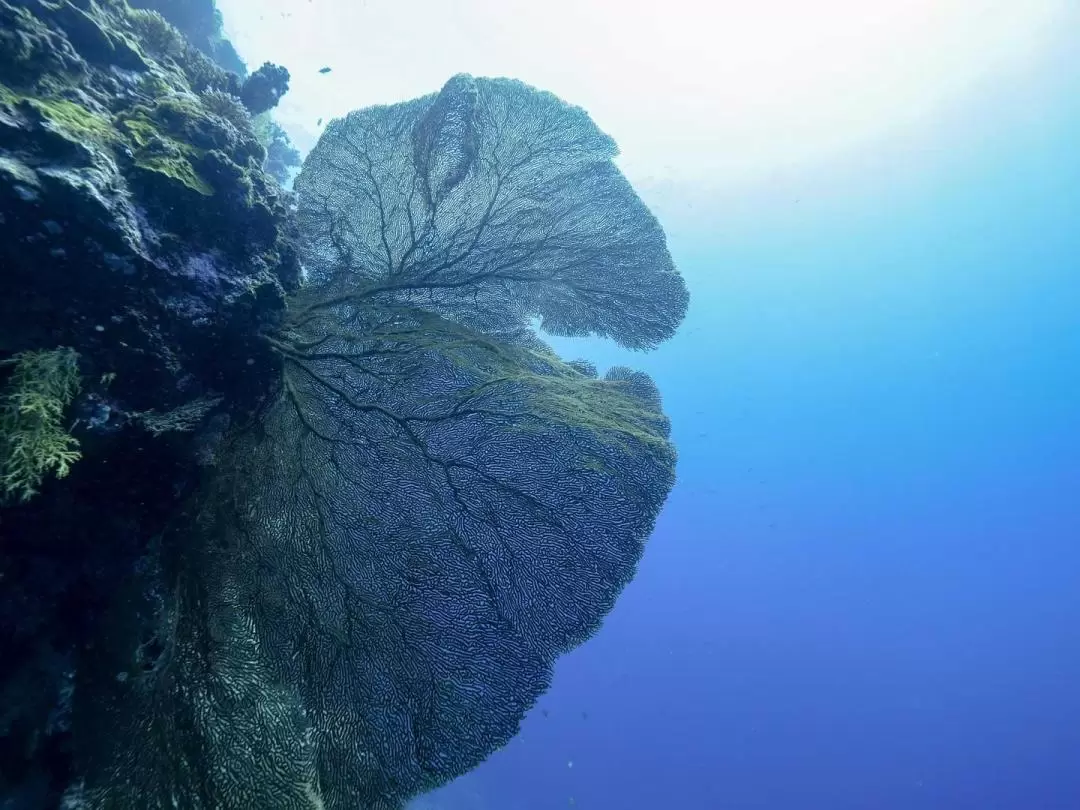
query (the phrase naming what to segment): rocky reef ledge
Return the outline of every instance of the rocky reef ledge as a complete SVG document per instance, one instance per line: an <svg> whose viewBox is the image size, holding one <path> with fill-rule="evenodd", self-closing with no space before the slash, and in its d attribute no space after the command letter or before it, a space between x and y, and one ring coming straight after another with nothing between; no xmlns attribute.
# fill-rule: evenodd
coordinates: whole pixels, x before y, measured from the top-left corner
<svg viewBox="0 0 1080 810"><path fill-rule="evenodd" d="M277 380L277 362L261 336L281 320L287 292L299 283L300 269L290 229L290 195L267 170L267 123L257 120L287 89L288 72L269 64L244 78L219 66L155 11L131 8L121 0L0 0L0 426L0 762L0 809L54 807L70 775L67 705L75 653L89 642L106 604L205 465L213 463L214 445L228 426L255 413ZM57 441L71 453L63 465L41 455L58 451Z"/></svg>

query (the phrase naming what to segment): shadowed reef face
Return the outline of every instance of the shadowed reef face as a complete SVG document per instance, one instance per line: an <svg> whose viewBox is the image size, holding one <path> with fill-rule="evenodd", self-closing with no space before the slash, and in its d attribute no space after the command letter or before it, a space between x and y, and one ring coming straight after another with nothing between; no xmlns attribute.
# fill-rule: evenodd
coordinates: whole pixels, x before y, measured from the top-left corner
<svg viewBox="0 0 1080 810"><path fill-rule="evenodd" d="M86 781L71 792L92 807L337 808L388 810L469 770L512 737L523 714L548 685L554 660L593 634L633 572L674 478L675 457L656 387L647 376L619 367L600 379L587 364L564 364L529 329L534 317L552 334L609 336L630 347L650 348L671 335L685 312L688 294L669 257L661 228L611 162L616 147L581 110L517 81L457 76L437 95L354 113L330 125L296 182L309 283L292 301L288 323L272 343L284 362L280 392L257 422L235 437L228 452L118 613L142 638L118 630L109 642L116 657L86 671L76 714Z"/></svg>

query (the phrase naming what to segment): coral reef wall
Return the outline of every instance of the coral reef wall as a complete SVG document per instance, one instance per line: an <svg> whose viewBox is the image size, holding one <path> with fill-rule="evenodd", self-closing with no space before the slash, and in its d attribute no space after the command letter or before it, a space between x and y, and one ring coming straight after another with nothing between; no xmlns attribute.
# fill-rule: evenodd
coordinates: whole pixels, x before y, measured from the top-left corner
<svg viewBox="0 0 1080 810"><path fill-rule="evenodd" d="M62 349L76 356L80 390L62 417L81 453L61 487L47 477L32 498L6 498L0 506L0 786L0 808L54 807L71 773L67 707L75 653L89 644L104 607L212 455L226 425L249 418L277 380L277 362L259 337L281 319L286 292L298 283L299 266L290 236L290 198L262 168L266 155L240 97L241 80L220 66L230 64L212 8L174 2L160 9L173 19L179 7L193 11L185 30L197 48L156 12L132 9L120 0L0 0L0 390L11 397L16 357Z"/></svg>
<svg viewBox="0 0 1080 810"><path fill-rule="evenodd" d="M129 4L134 7L157 11L183 34L189 42L211 58L219 65L242 76L246 74L246 67L229 40L225 36L222 29L222 18L213 0L135 0Z"/></svg>

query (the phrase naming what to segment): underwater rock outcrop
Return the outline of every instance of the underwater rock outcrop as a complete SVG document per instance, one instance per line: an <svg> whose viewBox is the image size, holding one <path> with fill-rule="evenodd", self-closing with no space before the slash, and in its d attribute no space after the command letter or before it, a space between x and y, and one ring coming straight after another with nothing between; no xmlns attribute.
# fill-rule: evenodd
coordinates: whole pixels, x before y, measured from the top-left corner
<svg viewBox="0 0 1080 810"><path fill-rule="evenodd" d="M150 54L139 45L137 15L122 5L89 3L87 12L65 1L66 14L57 14L45 2L22 7L0 2L4 42L0 54L0 211L5 238L0 243L0 348L15 352L46 333L58 344L75 345L97 373L117 372L139 356L139 380L118 373L111 390L137 407L171 405L184 395L178 390L163 399L160 387L213 367L212 376L232 382L247 375L248 359L266 353L259 339L260 323L283 311L285 291L298 281L298 264L282 233L287 199L260 169L265 153L238 98L214 85L229 86L227 75L195 54ZM226 329L247 342L234 355L221 355L218 337ZM84 55L76 43L95 42L92 58Z"/></svg>
<svg viewBox="0 0 1080 810"><path fill-rule="evenodd" d="M135 0L129 5L158 12L181 32L190 43L208 56L221 67L242 77L246 74L246 67L228 39L224 35L221 15L216 7L215 0Z"/></svg>
<svg viewBox="0 0 1080 810"><path fill-rule="evenodd" d="M82 393L63 415L63 425L78 439L82 454L60 486L46 477L39 493L22 505L16 491L5 491L0 521L0 648L0 802L34 808L56 805L57 792L71 776L66 704L75 651L92 640L96 618L176 504L227 422L254 410L276 380L280 364L262 337L285 313L285 293L299 283L299 262L289 236L289 197L260 167L266 156L238 94L242 82L196 51L164 19L113 0L0 2L0 360L57 349L76 353ZM13 364L0 365L0 395L12 395ZM13 445L0 441L0 452L10 453Z"/></svg>

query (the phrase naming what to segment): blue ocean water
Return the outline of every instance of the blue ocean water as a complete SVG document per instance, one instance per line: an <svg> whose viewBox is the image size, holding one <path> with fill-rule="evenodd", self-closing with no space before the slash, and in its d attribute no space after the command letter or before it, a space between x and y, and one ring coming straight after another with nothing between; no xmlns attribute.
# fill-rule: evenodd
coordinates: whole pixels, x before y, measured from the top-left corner
<svg viewBox="0 0 1080 810"><path fill-rule="evenodd" d="M658 351L629 360L653 375L664 395L680 454L679 479L635 579L597 637L559 663L553 688L525 720L520 736L473 773L414 805L419 810L655 810L788 810L793 807L829 810L1073 810L1080 803L1080 374L1080 70L1064 45L1029 72L974 89L926 126L916 123L866 146L793 169L779 167L769 181L725 192L690 209L664 191L641 189L669 232L671 250L692 291L691 314L677 337ZM600 342L555 341L557 349L606 366L627 360L626 354Z"/></svg>

